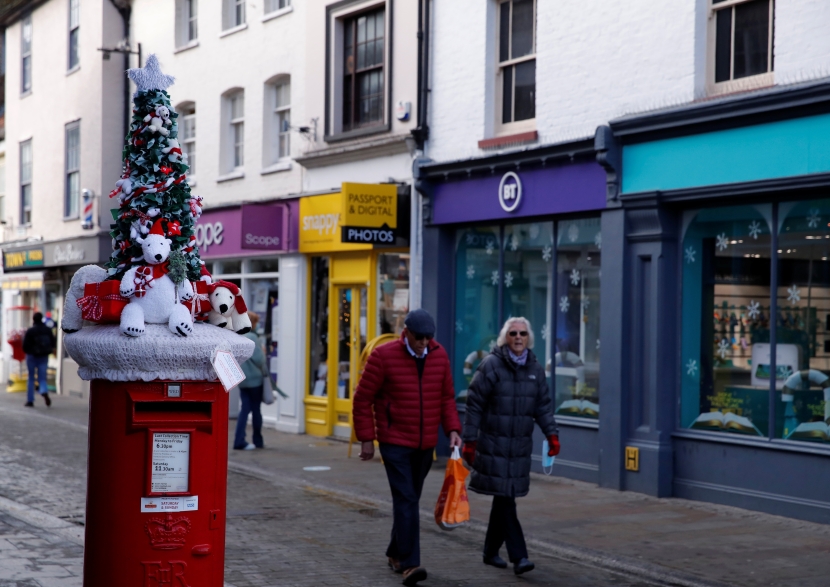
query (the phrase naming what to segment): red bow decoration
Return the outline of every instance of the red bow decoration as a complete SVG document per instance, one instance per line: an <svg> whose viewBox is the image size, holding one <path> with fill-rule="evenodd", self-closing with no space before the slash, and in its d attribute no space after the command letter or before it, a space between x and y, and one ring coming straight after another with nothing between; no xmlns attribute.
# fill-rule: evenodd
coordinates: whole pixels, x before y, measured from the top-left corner
<svg viewBox="0 0 830 587"><path fill-rule="evenodd" d="M155 265L145 265L136 268L136 273L134 279L134 284L136 288L135 293L135 297L142 297L146 294L146 290L152 287L152 282L169 272L169 260L163 263Z"/></svg>
<svg viewBox="0 0 830 587"><path fill-rule="evenodd" d="M174 170L170 167L164 166L160 166L158 170L166 175L168 175Z"/></svg>
<svg viewBox="0 0 830 587"><path fill-rule="evenodd" d="M167 230L167 236L171 236L176 235L181 236L181 224L177 221L172 221L168 223Z"/></svg>
<svg viewBox="0 0 830 587"><path fill-rule="evenodd" d="M103 314L103 309L100 303L100 299L96 294L79 298L76 302L77 306L81 309L83 316L89 316L92 321L96 321L100 320Z"/></svg>

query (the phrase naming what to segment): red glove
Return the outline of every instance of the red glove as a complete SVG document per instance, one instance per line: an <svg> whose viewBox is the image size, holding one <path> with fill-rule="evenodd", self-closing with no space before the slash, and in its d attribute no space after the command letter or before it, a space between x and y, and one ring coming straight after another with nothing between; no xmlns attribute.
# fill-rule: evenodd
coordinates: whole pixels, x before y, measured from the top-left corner
<svg viewBox="0 0 830 587"><path fill-rule="evenodd" d="M561 449L560 443L557 435L550 435L548 438L549 447L548 456L552 457L558 455Z"/></svg>
<svg viewBox="0 0 830 587"><path fill-rule="evenodd" d="M476 440L471 442L464 443L462 451L462 457L465 462L470 466L472 466L474 461L476 448Z"/></svg>

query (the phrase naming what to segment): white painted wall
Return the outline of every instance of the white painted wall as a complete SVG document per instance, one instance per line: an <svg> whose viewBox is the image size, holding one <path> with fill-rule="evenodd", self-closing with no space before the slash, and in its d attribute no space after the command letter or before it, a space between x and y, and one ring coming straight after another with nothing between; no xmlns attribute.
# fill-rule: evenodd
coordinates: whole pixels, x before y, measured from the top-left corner
<svg viewBox="0 0 830 587"><path fill-rule="evenodd" d="M6 220L11 239L39 236L47 240L89 235L91 231L82 231L79 219L63 220L64 168L64 131L67 123L80 119L81 135L81 186L105 197L119 175L122 132L122 102L121 59L104 61L98 49L105 43L115 44L122 35L123 27L121 18L109 0L81 0L80 5L80 67L68 75L68 0L50 0L32 12L33 39L32 52L32 91L21 96L21 25L20 20L7 28L6 51L6 106L7 184ZM20 218L19 185L19 142L32 138L33 152L33 214L31 227L17 229ZM103 209L107 229L111 217Z"/></svg>
<svg viewBox="0 0 830 587"><path fill-rule="evenodd" d="M536 119L540 145L593 136L596 127L617 117L690 102L705 95L708 0L688 0L658 3L642 0L617 3L600 0L537 0L537 78ZM496 52L496 0L455 0L451 2L433 2L431 132L427 155L436 162L483 156L494 151L479 150L477 141L493 137L494 63ZM777 0L775 26L775 83L784 84L830 76L830 37L823 32L830 26L830 4L823 0Z"/></svg>
<svg viewBox="0 0 830 587"><path fill-rule="evenodd" d="M236 202L278 198L301 192L302 169L294 162L285 170L264 175L263 148L266 108L264 83L277 74L291 74L291 119L294 126L306 124L306 115L304 54L306 49L303 38L306 2L295 0L290 10L275 18L265 19L263 2L246 2L246 27L231 34L222 34L222 0L198 0L198 43L191 48L177 51L175 45L175 0L133 0L132 39L141 43L144 55L157 54L164 72L176 77L176 83L169 89L174 107L185 102L195 102L197 131L197 167L193 192L204 197L206 208ZM216 181L225 174L222 164L222 94L233 88L242 88L245 92L245 150L244 177L228 181ZM304 141L298 133L291 133L291 155L301 153Z"/></svg>

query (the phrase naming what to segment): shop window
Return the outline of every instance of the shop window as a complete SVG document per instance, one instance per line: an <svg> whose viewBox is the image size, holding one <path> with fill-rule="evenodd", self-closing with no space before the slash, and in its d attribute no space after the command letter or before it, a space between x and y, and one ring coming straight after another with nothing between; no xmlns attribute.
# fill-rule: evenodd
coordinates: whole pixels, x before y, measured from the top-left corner
<svg viewBox="0 0 830 587"><path fill-rule="evenodd" d="M240 27L246 23L246 19L245 0L223 0L223 30L231 29L236 27Z"/></svg>
<svg viewBox="0 0 830 587"><path fill-rule="evenodd" d="M277 258L266 258L264 259L250 259L248 262L248 273L269 273L278 272L279 268L279 262Z"/></svg>
<svg viewBox="0 0 830 587"><path fill-rule="evenodd" d="M466 228L457 232L456 257L455 337L453 363L453 376L457 398L465 398L467 389L475 369L481 361L494 347L501 325L499 321L499 285L502 279L499 269L500 245L500 227L484 227Z"/></svg>
<svg viewBox="0 0 830 587"><path fill-rule="evenodd" d="M242 261L238 259L227 259L214 262L214 267L216 274L224 276L229 275L237 275L242 273Z"/></svg>
<svg viewBox="0 0 830 587"><path fill-rule="evenodd" d="M328 395L327 387L328 361L327 355L328 351L329 269L329 259L325 257L314 257L311 262L311 309L310 352L309 395L323 397Z"/></svg>
<svg viewBox="0 0 830 587"><path fill-rule="evenodd" d="M498 120L505 131L522 131L516 123L523 121L530 121L529 129L533 127L532 121L535 117L536 80L535 37L535 0L504 0L499 5L498 60L497 83L500 115Z"/></svg>
<svg viewBox="0 0 830 587"><path fill-rule="evenodd" d="M342 130L346 131L370 125L381 124L384 119L384 107L385 17L385 9L381 8L343 20L343 31Z"/></svg>
<svg viewBox="0 0 830 587"><path fill-rule="evenodd" d="M264 14L267 15L273 12L286 9L291 6L291 0L265 0L265 7Z"/></svg>
<svg viewBox="0 0 830 587"><path fill-rule="evenodd" d="M225 122L223 132L224 147L223 152L223 168L226 173L242 173L244 164L244 138L245 134L244 109L244 90L232 90L223 95L223 117Z"/></svg>
<svg viewBox="0 0 830 587"><path fill-rule="evenodd" d="M176 47L184 47L195 42L198 38L198 0L176 0L175 29L175 35Z"/></svg>
<svg viewBox="0 0 830 587"><path fill-rule="evenodd" d="M76 121L65 126L65 189L64 218L77 218L79 214L80 188L80 122Z"/></svg>
<svg viewBox="0 0 830 587"><path fill-rule="evenodd" d="M795 203L783 203L779 205L780 231L777 254L778 266L776 351L778 378L774 397L776 418L775 437L793 440L826 443L830 442L830 323L830 199Z"/></svg>
<svg viewBox="0 0 830 587"><path fill-rule="evenodd" d="M379 293L377 334L390 334L400 335L403 330L405 317L409 307L409 280L410 258L408 254L383 253L378 255L378 281Z"/></svg>
<svg viewBox="0 0 830 587"><path fill-rule="evenodd" d="M179 141L188 166L187 174L191 185L195 180L197 171L196 170L196 108L194 102L186 102L178 107L177 110L181 118L179 127L180 131Z"/></svg>
<svg viewBox="0 0 830 587"><path fill-rule="evenodd" d="M773 58L773 44L774 0L711 0L710 51L713 66L712 77L715 91L734 91L746 86L746 81L758 85L772 84ZM741 85L736 85L736 80L742 80Z"/></svg>
<svg viewBox="0 0 830 587"><path fill-rule="evenodd" d="M556 293L555 307L556 319L555 353L553 359L555 370L556 414L587 418L598 418L599 412L600 304L601 231L599 218L586 219L559 221L557 227Z"/></svg>
<svg viewBox="0 0 830 587"><path fill-rule="evenodd" d="M277 164L290 156L291 112L291 76L281 74L265 83L265 98L267 106L264 124L265 128L263 134L264 142L263 151L265 167Z"/></svg>
<svg viewBox="0 0 830 587"><path fill-rule="evenodd" d="M771 311L771 266L770 262L772 207L767 205L722 208L700 211L692 215L682 242L682 277L681 426L689 428L766 438L769 432L769 401L772 377L777 389L800 367L799 356L802 334L780 332L774 372L771 361L770 329Z"/></svg>
<svg viewBox="0 0 830 587"><path fill-rule="evenodd" d="M32 139L20 143L20 223L23 225L30 225L32 221L32 170L33 164Z"/></svg>
<svg viewBox="0 0 830 587"><path fill-rule="evenodd" d="M79 66L79 27L80 15L79 4L80 0L69 0L69 26L68 49L68 69L71 70Z"/></svg>

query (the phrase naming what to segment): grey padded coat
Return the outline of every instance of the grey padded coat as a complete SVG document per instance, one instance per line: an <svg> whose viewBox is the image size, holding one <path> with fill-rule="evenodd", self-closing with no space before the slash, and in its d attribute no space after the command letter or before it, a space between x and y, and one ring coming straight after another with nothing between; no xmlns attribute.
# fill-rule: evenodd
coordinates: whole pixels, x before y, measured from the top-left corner
<svg viewBox="0 0 830 587"><path fill-rule="evenodd" d="M525 366L519 366L511 360L505 347L498 347L481 362L470 384L466 404L466 416L462 437L465 442L477 441L476 450L469 488L479 493L520 498L528 493L532 451L534 422L538 423L546 437L558 433L553 407L544 369L530 349Z"/></svg>

